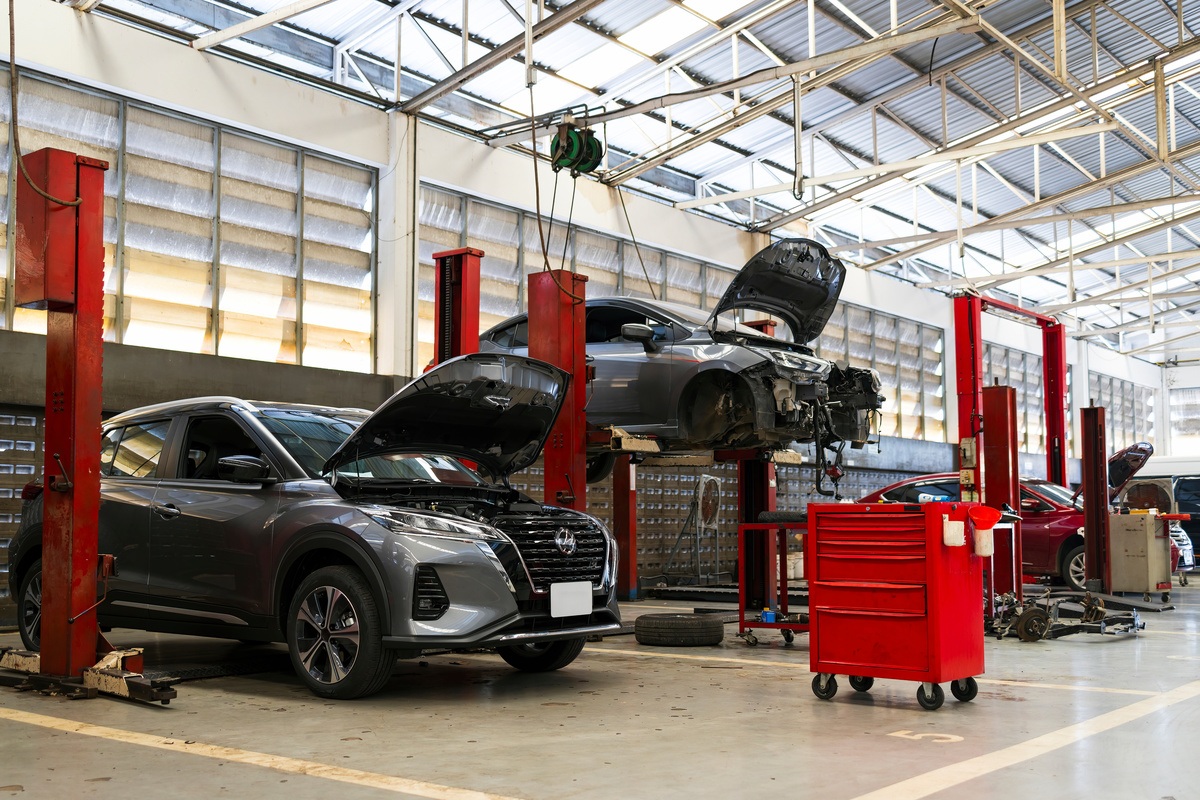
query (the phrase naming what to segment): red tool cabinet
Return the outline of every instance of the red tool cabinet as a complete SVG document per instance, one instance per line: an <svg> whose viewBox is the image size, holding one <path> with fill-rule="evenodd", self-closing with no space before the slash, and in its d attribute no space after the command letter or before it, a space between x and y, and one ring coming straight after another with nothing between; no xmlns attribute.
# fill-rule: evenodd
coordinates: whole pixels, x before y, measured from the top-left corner
<svg viewBox="0 0 1200 800"><path fill-rule="evenodd" d="M972 503L933 502L919 505L881 504L810 504L805 552L810 612L810 669L816 674L812 690L821 699L831 699L837 691L836 674L845 674L856 691L868 691L876 677L918 681L917 700L928 710L939 708L945 697L939 682L952 681L951 691L958 700L970 701L978 691L974 676L983 673L982 558L976 555L970 510L991 511ZM947 538L965 539L965 545L947 546ZM980 520L980 531L993 524Z"/></svg>

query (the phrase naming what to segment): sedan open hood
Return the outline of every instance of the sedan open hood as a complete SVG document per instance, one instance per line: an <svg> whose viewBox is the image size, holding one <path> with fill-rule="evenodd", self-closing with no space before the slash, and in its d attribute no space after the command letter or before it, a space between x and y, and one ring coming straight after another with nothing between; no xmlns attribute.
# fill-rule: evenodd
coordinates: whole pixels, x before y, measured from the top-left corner
<svg viewBox="0 0 1200 800"><path fill-rule="evenodd" d="M561 408L570 378L568 373L550 364L521 356L479 352L446 361L398 391L363 422L329 458L322 469L327 473L363 458L396 454L446 454L474 461L496 476L507 475L525 468L536 460Z"/></svg>
<svg viewBox="0 0 1200 800"><path fill-rule="evenodd" d="M710 317L710 322L722 313L739 308L748 308L767 313L783 320L791 330L794 342L805 343L818 337L828 321L842 290L846 271L843 263L829 255L823 244L807 239L797 238L778 241L754 255L734 278Z"/></svg>
<svg viewBox="0 0 1200 800"><path fill-rule="evenodd" d="M1108 471L1109 497L1110 501L1117 496L1130 480L1145 464L1155 450L1149 442L1138 442L1115 453L1108 459Z"/></svg>

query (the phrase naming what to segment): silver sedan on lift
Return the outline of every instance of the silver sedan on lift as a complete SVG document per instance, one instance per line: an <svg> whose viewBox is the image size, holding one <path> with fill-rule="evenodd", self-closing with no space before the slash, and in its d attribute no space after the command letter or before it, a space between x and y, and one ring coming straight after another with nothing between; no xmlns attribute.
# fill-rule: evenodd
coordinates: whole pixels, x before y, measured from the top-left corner
<svg viewBox="0 0 1200 800"><path fill-rule="evenodd" d="M590 425L619 427L629 433L657 439L664 451L691 452L722 448L785 447L793 442L816 442L818 451L863 446L871 436L873 418L883 402L876 370L840 364L818 357L808 344L819 336L833 312L844 282L845 266L816 241L789 238L775 243L750 258L711 313L674 303L627 297L602 297L586 299L586 349L597 373L588 390L587 418ZM529 337L527 315L516 315L481 335L481 350L527 354ZM791 341L772 337L722 316L737 309L752 309L781 319L790 331ZM612 467L612 453L590 453L588 480L603 479Z"/></svg>

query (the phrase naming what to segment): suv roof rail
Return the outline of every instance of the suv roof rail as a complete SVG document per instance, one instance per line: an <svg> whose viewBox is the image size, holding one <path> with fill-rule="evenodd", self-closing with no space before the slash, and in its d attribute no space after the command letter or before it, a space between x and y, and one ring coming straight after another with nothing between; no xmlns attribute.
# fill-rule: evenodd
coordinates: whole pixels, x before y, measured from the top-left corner
<svg viewBox="0 0 1200 800"><path fill-rule="evenodd" d="M232 406L251 412L258 411L252 403L243 399L230 396L203 396L201 397L187 398L139 407L127 410L106 421L106 424L132 416L140 416L150 415L161 412L174 412L199 408L219 406Z"/></svg>

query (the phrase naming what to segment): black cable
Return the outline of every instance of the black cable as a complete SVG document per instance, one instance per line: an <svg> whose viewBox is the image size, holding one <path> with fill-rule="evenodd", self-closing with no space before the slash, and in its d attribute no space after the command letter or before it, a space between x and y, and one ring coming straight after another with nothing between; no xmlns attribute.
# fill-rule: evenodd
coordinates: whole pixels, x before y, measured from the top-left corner
<svg viewBox="0 0 1200 800"><path fill-rule="evenodd" d="M579 304L584 302L584 298L574 294L564 287L550 266L548 258L548 248L541 210L540 180L537 168L537 149L536 144L537 132L536 121L534 117L534 104L533 87L529 86L530 96L531 118L530 122L532 161L534 173L535 195L535 209L542 251L543 265L543 270L551 273L551 278L562 293L572 298L573 304ZM10 4L15 0L9 0Z"/></svg>
<svg viewBox="0 0 1200 800"><path fill-rule="evenodd" d="M634 233L624 198L624 192L619 188L616 189L624 215L636 253L652 297L652 299L657 300L653 284L649 276L640 250L640 246Z"/></svg>
<svg viewBox="0 0 1200 800"><path fill-rule="evenodd" d="M66 201L53 196L36 184L27 172L21 151L19 136L18 107L18 71L15 54L16 27L15 20L15 0L8 0L9 22L9 45L10 125L13 154L21 174L32 189L46 200L64 206L79 206L83 199L77 196L74 200Z"/></svg>

